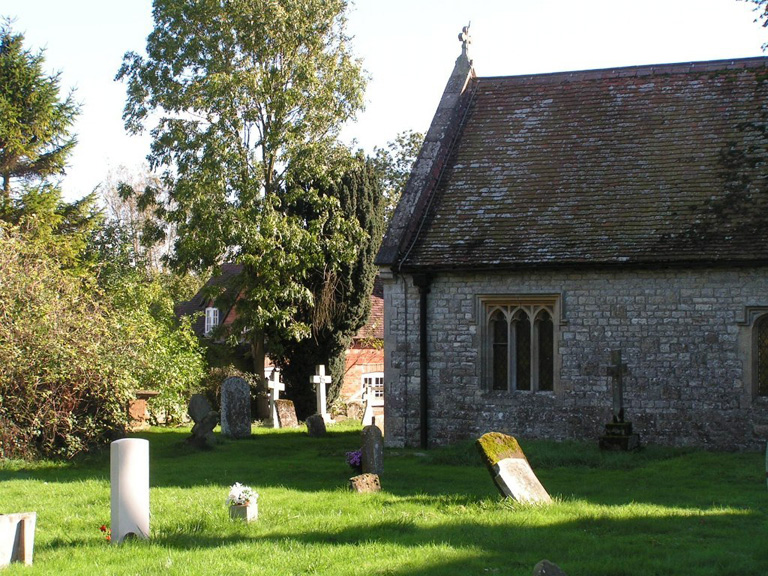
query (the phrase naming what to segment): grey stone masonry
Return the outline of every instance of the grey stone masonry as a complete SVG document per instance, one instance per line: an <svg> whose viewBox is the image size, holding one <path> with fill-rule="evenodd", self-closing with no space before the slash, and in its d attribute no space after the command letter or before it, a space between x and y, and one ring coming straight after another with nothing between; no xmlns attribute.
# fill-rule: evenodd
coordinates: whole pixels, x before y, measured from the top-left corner
<svg viewBox="0 0 768 576"><path fill-rule="evenodd" d="M523 438L597 440L612 415L611 378L605 373L611 350L620 348L632 372L624 377L623 401L626 414L645 443L725 449L763 449L768 438L768 397L758 397L753 380L753 331L755 315L749 310L768 310L768 268L733 268L649 269L614 269L528 270L519 272L438 274L433 277L427 302L428 350L428 444L446 444L496 430ZM485 316L483 298L556 296L554 391L493 391L484 378ZM410 275L383 272L385 309L385 388L386 444L390 446L417 446L420 439L419 294Z"/></svg>

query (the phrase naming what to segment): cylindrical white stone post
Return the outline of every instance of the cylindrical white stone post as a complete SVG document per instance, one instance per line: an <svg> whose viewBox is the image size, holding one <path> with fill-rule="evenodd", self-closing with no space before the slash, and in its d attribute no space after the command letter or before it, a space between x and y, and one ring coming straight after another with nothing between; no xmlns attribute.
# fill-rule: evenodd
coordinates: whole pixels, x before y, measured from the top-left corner
<svg viewBox="0 0 768 576"><path fill-rule="evenodd" d="M129 534L146 540L149 536L149 512L150 508L149 489L149 441L142 439L121 439L111 443L110 460L111 484L111 541L119 545Z"/></svg>

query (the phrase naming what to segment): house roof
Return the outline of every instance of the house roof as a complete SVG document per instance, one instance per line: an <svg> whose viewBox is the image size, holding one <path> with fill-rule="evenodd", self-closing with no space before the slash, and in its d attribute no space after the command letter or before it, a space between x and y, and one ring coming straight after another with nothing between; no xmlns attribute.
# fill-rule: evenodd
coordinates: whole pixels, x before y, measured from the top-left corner
<svg viewBox="0 0 768 576"><path fill-rule="evenodd" d="M222 324L234 318L234 304L240 291L239 276L242 271L242 265L226 263L221 266L220 274L214 275L195 295L190 301L178 303L175 310L177 316L191 315L204 312L206 307L214 305L214 295L218 295L218 302L223 303L226 307L221 313L220 317ZM375 279L371 297L371 311L367 322L355 335L354 339L383 339L383 286L378 274ZM200 337L204 337L205 321L204 314L198 314L192 325L194 332Z"/></svg>
<svg viewBox="0 0 768 576"><path fill-rule="evenodd" d="M475 77L471 68L458 71L467 79L458 99L451 93L452 118L449 123L436 114L432 146L442 146L443 161L435 153L423 150L413 170L431 171L432 181L411 177L377 260L380 265L424 270L532 267L536 266L700 264L768 262L768 58L746 59L506 77ZM424 163L425 154L439 159Z"/></svg>
<svg viewBox="0 0 768 576"><path fill-rule="evenodd" d="M213 305L213 300L218 296L221 302L226 302L226 310L222 311L220 318L223 324L228 316L239 292L239 284L237 280L242 270L242 265L230 263L223 263L220 269L220 273L212 276L190 301L178 303L175 311L177 316L191 316L197 313L204 313L206 307ZM200 337L204 336L205 326L205 319L204 314L198 314L192 325L193 331Z"/></svg>
<svg viewBox="0 0 768 576"><path fill-rule="evenodd" d="M355 340L368 339L374 339L383 340L384 336L384 312L383 285L378 274L375 278L371 298L371 310L366 324L360 328L354 338Z"/></svg>

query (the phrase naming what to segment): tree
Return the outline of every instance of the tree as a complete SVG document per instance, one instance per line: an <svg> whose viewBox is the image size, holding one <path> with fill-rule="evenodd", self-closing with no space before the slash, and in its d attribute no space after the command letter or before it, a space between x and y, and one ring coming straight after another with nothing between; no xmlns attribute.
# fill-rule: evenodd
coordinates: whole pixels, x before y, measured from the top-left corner
<svg viewBox="0 0 768 576"><path fill-rule="evenodd" d="M308 336L309 325L292 321L300 307L311 305L312 295L302 282L328 250L335 256L326 262L333 268L345 259L361 234L359 229L337 217L333 200L312 190L286 185L286 170L319 178L336 168L328 157L341 125L361 108L365 82L359 63L351 56L345 31L347 0L259 0L217 1L155 0L153 8L155 26L147 41L146 57L128 52L116 78L128 82L124 118L127 130L138 133L157 111L160 119L151 131L150 169L161 171L168 194L164 217L178 228L172 263L181 269L210 269L228 260L244 264L243 289L238 302L238 330L246 330L254 348L256 374L263 373L264 333L274 341ZM315 206L319 217L309 225L283 209L299 197Z"/></svg>
<svg viewBox="0 0 768 576"><path fill-rule="evenodd" d="M158 177L148 173L131 173L123 166L115 171L111 171L98 189L106 211L106 223L101 233L100 248L104 251L112 251L112 262L123 262L124 265L144 268L148 271L159 271L164 269L163 257L171 253L176 231L161 219L156 212L155 200L162 187Z"/></svg>
<svg viewBox="0 0 768 576"><path fill-rule="evenodd" d="M305 284L313 295L314 306L303 307L299 312L299 319L312 326L312 337L302 340L287 340L275 354L276 361L282 368L289 392L297 406L299 412L309 416L315 410L315 400L308 383L316 364L328 364L332 378L332 385L328 392L329 403L333 401L340 391L346 369L345 353L358 330L366 323L370 312L370 299L377 270L374 260L380 246L384 230L384 201L380 179L373 162L360 155L350 160L350 167L336 180L320 184L310 184L318 187L322 195L337 199L345 220L357 222L365 233L356 256L335 269L324 260L308 275ZM304 205L290 207L310 222L316 217L310 206Z"/></svg>
<svg viewBox="0 0 768 576"><path fill-rule="evenodd" d="M76 142L69 132L79 111L71 91L64 100L59 99L59 73L49 76L43 72L43 51L35 54L24 48L24 37L12 31L10 20L4 19L0 27L0 178L2 182L0 209L7 209L11 200L11 180L17 179L27 182L63 173L67 159Z"/></svg>
<svg viewBox="0 0 768 576"><path fill-rule="evenodd" d="M385 148L375 147L374 152L375 165L380 174L383 181L383 191L385 198L385 216L387 223L393 214L408 180L414 163L424 140L424 134L408 130L398 134L394 141L389 142Z"/></svg>
<svg viewBox="0 0 768 576"><path fill-rule="evenodd" d="M44 244L49 255L54 258L59 266L78 275L87 275L88 271L96 264L97 257L93 250L92 240L103 224L103 214L97 203L96 194L91 194L71 203L64 202L59 188L50 184L44 183L37 186L24 185L5 211L0 220L19 227L28 239Z"/></svg>

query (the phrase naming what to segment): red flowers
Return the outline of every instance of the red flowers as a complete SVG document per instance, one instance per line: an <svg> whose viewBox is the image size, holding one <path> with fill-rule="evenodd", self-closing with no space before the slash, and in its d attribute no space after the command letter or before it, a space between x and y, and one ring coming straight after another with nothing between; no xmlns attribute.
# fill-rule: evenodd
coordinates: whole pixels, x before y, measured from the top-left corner
<svg viewBox="0 0 768 576"><path fill-rule="evenodd" d="M111 542L111 529L109 528L104 524L103 523L100 527L100 531L105 534L105 538L107 542Z"/></svg>

